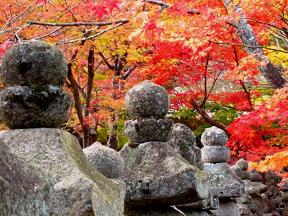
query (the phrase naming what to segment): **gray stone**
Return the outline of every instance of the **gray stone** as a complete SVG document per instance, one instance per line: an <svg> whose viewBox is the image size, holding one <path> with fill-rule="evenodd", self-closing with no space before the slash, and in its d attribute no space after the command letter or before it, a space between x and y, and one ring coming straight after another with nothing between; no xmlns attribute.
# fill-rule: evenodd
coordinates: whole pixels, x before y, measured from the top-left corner
<svg viewBox="0 0 288 216"><path fill-rule="evenodd" d="M58 216L85 216L89 215L106 216L122 216L124 211L124 205L125 187L123 182L109 179L100 174L97 170L93 168L87 160L75 137L65 131L58 129L21 129L17 130L13 130L0 133L0 138L5 144L9 145L11 152L18 156L30 164L41 169L45 173L50 176L53 182L55 190L55 195L53 198L53 215Z"/></svg>
<svg viewBox="0 0 288 216"><path fill-rule="evenodd" d="M51 215L52 203L53 187L52 183L47 176L46 176L38 169L30 165L28 165L22 160L16 156L10 153L9 148L1 142L0 143L0 214L2 216L23 216L32 215L47 216Z"/></svg>
<svg viewBox="0 0 288 216"><path fill-rule="evenodd" d="M202 162L207 163L219 163L226 162L229 158L230 154L230 150L227 147L223 146L204 146L201 150L201 156Z"/></svg>
<svg viewBox="0 0 288 216"><path fill-rule="evenodd" d="M261 183L257 182L252 182L248 180L244 180L245 186L245 193L249 194L250 195L259 195L267 191L267 186Z"/></svg>
<svg viewBox="0 0 288 216"><path fill-rule="evenodd" d="M188 216L208 216L213 215L203 210L188 209L176 208L173 206L169 207L165 207L153 208L142 208L144 209L139 208L135 209L131 208L125 210L125 216L179 216L183 215Z"/></svg>
<svg viewBox="0 0 288 216"><path fill-rule="evenodd" d="M167 141L173 122L172 120L168 119L159 119L150 118L146 119L143 119L129 120L125 122L125 132L129 139L131 143L142 143L152 141Z"/></svg>
<svg viewBox="0 0 288 216"><path fill-rule="evenodd" d="M201 137L201 141L204 146L225 146L226 143L228 139L228 137L224 130L218 128L214 126L206 129L205 130Z"/></svg>
<svg viewBox="0 0 288 216"><path fill-rule="evenodd" d="M115 150L105 146L98 142L97 142L95 143L94 143L90 146L84 149L83 150L85 155L88 160L100 173L108 178L116 178L120 177L123 172L124 168L124 161L121 155L116 151Z"/></svg>
<svg viewBox="0 0 288 216"><path fill-rule="evenodd" d="M217 211L217 215L222 216L240 216L240 207L236 202L231 200L226 200L228 201L220 202L220 207Z"/></svg>
<svg viewBox="0 0 288 216"><path fill-rule="evenodd" d="M139 206L170 205L183 204L205 199L208 195L207 175L203 172L189 164L187 161L174 151L172 147L165 143L161 142L146 142L133 149L127 143L120 152L125 162L124 174L121 178L126 184L126 207Z"/></svg>
<svg viewBox="0 0 288 216"><path fill-rule="evenodd" d="M239 197L243 194L245 189L244 187L244 183L231 171L226 163L219 163L215 164L211 163L205 163L203 166L204 171L206 171L209 175L209 177L210 193L215 194L217 197L222 198L232 198Z"/></svg>
<svg viewBox="0 0 288 216"><path fill-rule="evenodd" d="M180 123L175 123L177 124L173 124L172 129L169 135L168 140L168 144L173 147L173 149L190 163L195 166L200 167L201 167L201 153L200 149L196 146L196 138L193 133L191 129L185 125Z"/></svg>
<svg viewBox="0 0 288 216"><path fill-rule="evenodd" d="M30 88L26 86L16 86L7 88L0 93L0 119L4 122L11 128L24 128L47 127L59 127L63 124L68 120L68 110L71 103L71 99L69 94L64 92L56 86L48 86L36 88Z"/></svg>
<svg viewBox="0 0 288 216"><path fill-rule="evenodd" d="M239 167L242 171L247 171L248 169L248 162L247 161L243 159L239 159L235 164L235 166Z"/></svg>
<svg viewBox="0 0 288 216"><path fill-rule="evenodd" d="M249 180L253 182L262 182L263 180L263 178L261 174L256 170L253 170L249 172Z"/></svg>
<svg viewBox="0 0 288 216"><path fill-rule="evenodd" d="M231 166L230 168L233 172L235 174L241 179L243 180L248 179L249 179L250 176L248 172L244 171L239 167L235 165Z"/></svg>
<svg viewBox="0 0 288 216"><path fill-rule="evenodd" d="M168 112L169 104L168 95L166 89L160 86L149 81L145 81L130 89L127 93L125 97L125 101L128 114L132 117L155 117L160 118L165 116Z"/></svg>
<svg viewBox="0 0 288 216"><path fill-rule="evenodd" d="M6 86L14 86L18 85L23 86L32 86L55 85L61 85L65 83L66 78L68 69L66 60L63 54L55 47L46 43L40 41L32 40L31 41L23 42L19 43L8 50L3 59L1 70L1 74L3 81Z"/></svg>

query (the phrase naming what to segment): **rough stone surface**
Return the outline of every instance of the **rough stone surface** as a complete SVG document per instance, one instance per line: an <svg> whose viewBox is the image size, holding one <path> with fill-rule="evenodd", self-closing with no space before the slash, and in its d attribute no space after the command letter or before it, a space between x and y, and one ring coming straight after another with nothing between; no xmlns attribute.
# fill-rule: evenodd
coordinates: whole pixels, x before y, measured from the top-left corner
<svg viewBox="0 0 288 216"><path fill-rule="evenodd" d="M173 122L172 120L168 119L158 119L151 118L147 119L143 119L129 120L125 122L125 132L129 139L131 143L142 143L152 141L167 141Z"/></svg>
<svg viewBox="0 0 288 216"><path fill-rule="evenodd" d="M130 207L135 206L171 205L182 204L196 201L204 199L208 197L207 175L203 172L189 164L187 161L174 151L172 147L165 143L161 142L146 142L133 149L127 143L120 152L125 162L125 167L123 176L121 178L126 184L126 206Z"/></svg>
<svg viewBox="0 0 288 216"><path fill-rule="evenodd" d="M202 162L207 163L220 163L225 162L229 159L230 153L230 152L229 148L222 146L204 146L201 150L201 156Z"/></svg>
<svg viewBox="0 0 288 216"><path fill-rule="evenodd" d="M217 211L216 215L223 216L240 216L240 211L239 206L235 201L229 200L225 200L225 201L220 203L220 207Z"/></svg>
<svg viewBox="0 0 288 216"><path fill-rule="evenodd" d="M239 167L242 171L247 171L248 169L248 162L247 161L243 159L239 159L235 164L235 166Z"/></svg>
<svg viewBox="0 0 288 216"><path fill-rule="evenodd" d="M8 86L13 86L17 85L22 86L32 86L55 85L60 85L64 84L67 74L68 69L66 60L63 54L55 47L40 41L33 40L26 42L22 42L9 49L5 55L2 62L1 71L1 76L5 85Z"/></svg>
<svg viewBox="0 0 288 216"><path fill-rule="evenodd" d="M204 171L205 171L209 174L209 178L210 192L220 198L229 198L240 197L244 192L244 185L242 181L231 171L226 163L219 163L215 164L211 163L205 163L203 166Z"/></svg>
<svg viewBox="0 0 288 216"><path fill-rule="evenodd" d="M4 122L11 128L25 128L48 127L59 127L63 124L68 120L68 110L70 106L71 102L70 95L64 92L56 86L48 86L36 88L30 88L26 86L16 86L7 88L0 93L0 119Z"/></svg>
<svg viewBox="0 0 288 216"><path fill-rule="evenodd" d="M155 117L160 118L165 116L168 112L169 104L168 95L166 89L160 86L149 81L145 81L130 89L127 93L125 97L125 101L128 114L132 117L145 117L143 118L151 117Z"/></svg>
<svg viewBox="0 0 288 216"><path fill-rule="evenodd" d="M43 174L40 170L30 165L28 165L22 160L16 156L10 153L9 148L0 141L0 216L23 216L32 215L47 216L51 215L52 204L53 186L48 177Z"/></svg>
<svg viewBox="0 0 288 216"><path fill-rule="evenodd" d="M84 149L83 150L85 155L88 160L93 166L95 168L103 175L109 178L116 178L120 177L123 172L124 168L124 161L121 155L116 151L108 147L104 146L101 143L97 142L95 143L94 143L90 146Z"/></svg>
<svg viewBox="0 0 288 216"><path fill-rule="evenodd" d="M200 149L196 146L196 138L193 133L191 129L185 125L180 123L175 123L177 124L173 124L172 129L169 135L168 140L168 144L173 147L173 149L190 163L195 166L200 167L201 167L201 153Z"/></svg>
<svg viewBox="0 0 288 216"><path fill-rule="evenodd" d="M5 144L9 145L11 152L18 156L30 164L39 168L51 178L53 182L55 190L55 195L53 198L53 215L58 216L86 216L90 215L105 216L122 216L124 211L124 205L125 187L123 182L108 179L102 175L95 169L90 164L87 160L75 137L65 131L58 129L20 129L18 130L13 130L0 133L0 138Z"/></svg>
<svg viewBox="0 0 288 216"><path fill-rule="evenodd" d="M249 179L250 176L248 172L246 171L244 171L239 167L235 165L231 166L230 168L234 174L238 176L239 178L243 180L248 179Z"/></svg>
<svg viewBox="0 0 288 216"><path fill-rule="evenodd" d="M218 128L214 126L206 129L205 130L201 137L201 141L204 146L225 146L226 143L228 139L228 137L225 132L221 129Z"/></svg>
<svg viewBox="0 0 288 216"><path fill-rule="evenodd" d="M248 180L244 180L245 186L245 193L249 194L250 195L259 195L267 191L267 186L261 183L257 182L252 182Z"/></svg>
<svg viewBox="0 0 288 216"><path fill-rule="evenodd" d="M131 208L125 210L125 216L179 216L183 215L188 216L208 216L212 215L205 211L192 209L183 209L181 208L173 209L174 206L170 206L172 207L151 208L147 209L148 208L143 209L139 208L135 209Z"/></svg>
<svg viewBox="0 0 288 216"><path fill-rule="evenodd" d="M263 180L263 178L261 174L256 170L253 170L249 172L249 180L253 182L262 182Z"/></svg>

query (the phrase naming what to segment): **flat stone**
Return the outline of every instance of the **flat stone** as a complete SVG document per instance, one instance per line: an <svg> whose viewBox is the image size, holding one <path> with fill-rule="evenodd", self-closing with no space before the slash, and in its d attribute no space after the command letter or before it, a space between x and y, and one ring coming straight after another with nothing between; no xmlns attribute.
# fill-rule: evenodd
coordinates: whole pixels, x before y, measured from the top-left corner
<svg viewBox="0 0 288 216"><path fill-rule="evenodd" d="M65 123L68 119L68 110L70 106L71 102L71 98L69 94L64 92L56 86L46 86L32 89L26 86L18 86L14 87L10 87L3 90L0 94L0 119L7 124L10 128L26 128L49 127L59 127Z"/></svg>
<svg viewBox="0 0 288 216"><path fill-rule="evenodd" d="M159 85L153 83L149 81L143 81L143 82L135 86L128 91L125 97L125 101L128 114L132 117L144 117L142 118L152 117L161 118L165 116L168 112L169 105L169 101L167 92L165 88Z"/></svg>
<svg viewBox="0 0 288 216"><path fill-rule="evenodd" d="M79 144L74 136L67 132L59 129L45 129L23 129L7 131L0 133L0 139L10 147L12 153L20 157L28 163L40 169L46 174L51 177L55 190L55 194L53 198L53 215L58 216L86 216L90 215L105 216L122 216L124 211L124 206L125 186L123 182L109 179L100 174L97 170L93 168L87 160Z"/></svg>
<svg viewBox="0 0 288 216"><path fill-rule="evenodd" d="M90 146L84 149L83 150L85 155L88 160L93 166L96 169L103 175L107 177L108 178L117 178L121 176L123 172L124 168L124 161L121 155L116 151L115 150L105 146L98 142L94 143Z"/></svg>
<svg viewBox="0 0 288 216"><path fill-rule="evenodd" d="M225 146L228 139L228 137L224 130L218 128L214 126L206 129L205 130L201 137L201 141L204 146Z"/></svg>
<svg viewBox="0 0 288 216"><path fill-rule="evenodd" d="M18 85L23 86L32 86L55 85L63 85L65 82L68 70L66 60L63 54L55 47L46 43L40 41L34 40L30 40L32 41L22 42L17 44L8 50L4 56L1 68L1 76L3 81L6 86L14 86Z"/></svg>
<svg viewBox="0 0 288 216"><path fill-rule="evenodd" d="M152 141L167 141L169 133L170 133L173 122L172 120L168 119L161 119L148 118L144 119L141 119L129 120L125 122L125 132L129 139L131 143L142 143Z"/></svg>
<svg viewBox="0 0 288 216"><path fill-rule="evenodd" d="M205 147L201 148L201 158L203 163L220 163L228 161L230 154L230 149L224 146L203 146Z"/></svg>
<svg viewBox="0 0 288 216"><path fill-rule="evenodd" d="M135 148L131 148L127 143L120 152L125 162L125 167L123 176L121 178L126 184L126 198L125 205L128 207L162 205L170 205L183 204L205 199L208 197L207 175L203 172L189 164L188 162L173 150L173 148L166 143L160 142L146 142Z"/></svg>
<svg viewBox="0 0 288 216"><path fill-rule="evenodd" d="M52 197L54 192L52 183L46 175L38 169L33 166L29 165L19 158L11 153L8 147L0 141L0 207L0 216L25 216L29 215L50 216L52 212Z"/></svg>
<svg viewBox="0 0 288 216"><path fill-rule="evenodd" d="M173 124L172 129L168 137L168 144L173 147L173 149L190 163L195 166L200 167L201 167L201 153L200 149L196 146L196 138L193 133L191 129L185 125L180 123L175 123L177 124Z"/></svg>
<svg viewBox="0 0 288 216"><path fill-rule="evenodd" d="M231 171L226 163L215 163L217 164L209 163L204 163L203 167L204 171L208 173L209 177L210 193L214 194L219 198L234 198L239 197L243 195L245 190L244 183Z"/></svg>

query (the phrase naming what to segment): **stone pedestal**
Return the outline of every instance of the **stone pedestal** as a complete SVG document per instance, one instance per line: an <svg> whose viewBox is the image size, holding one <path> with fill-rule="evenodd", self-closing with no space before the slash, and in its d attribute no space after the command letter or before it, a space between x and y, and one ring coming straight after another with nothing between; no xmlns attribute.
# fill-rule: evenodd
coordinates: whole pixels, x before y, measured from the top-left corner
<svg viewBox="0 0 288 216"><path fill-rule="evenodd" d="M67 132L59 129L20 129L16 130L6 131L0 133L0 140L10 147L12 153L16 155L28 164L42 170L44 174L50 177L54 186L55 192L53 198L53 215L62 216L84 216L88 215L107 216L113 215L118 216L122 216L124 209L125 186L123 182L108 179L100 174L96 169L92 168L90 164L87 160L75 137Z"/></svg>

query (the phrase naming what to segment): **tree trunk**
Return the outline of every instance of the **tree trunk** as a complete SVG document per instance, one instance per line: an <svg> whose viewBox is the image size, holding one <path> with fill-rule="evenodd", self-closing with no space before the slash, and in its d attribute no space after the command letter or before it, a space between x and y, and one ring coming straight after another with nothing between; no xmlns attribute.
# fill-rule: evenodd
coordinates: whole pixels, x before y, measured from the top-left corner
<svg viewBox="0 0 288 216"><path fill-rule="evenodd" d="M240 15L239 20L233 23L232 22L233 26L237 28L237 32L244 46L244 48L247 52L255 57L257 61L261 62L261 66L259 68L261 72L273 88L281 88L285 86L286 81L282 75L282 69L280 66L276 66L272 64L268 57L264 54L262 49L257 40L252 28L245 17L244 13L240 5L235 5L232 0L224 0L224 3L227 9L231 14L229 15L236 17Z"/></svg>

